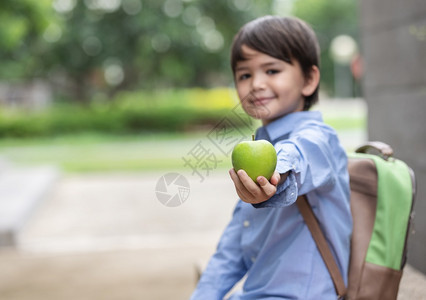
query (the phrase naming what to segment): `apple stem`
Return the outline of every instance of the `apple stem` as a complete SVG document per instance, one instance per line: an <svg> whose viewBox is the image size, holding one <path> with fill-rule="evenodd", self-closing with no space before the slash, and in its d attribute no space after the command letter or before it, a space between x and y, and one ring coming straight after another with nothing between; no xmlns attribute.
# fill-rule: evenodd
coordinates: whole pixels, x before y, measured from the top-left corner
<svg viewBox="0 0 426 300"><path fill-rule="evenodd" d="M252 141L255 141L255 136L256 135L252 134Z"/></svg>

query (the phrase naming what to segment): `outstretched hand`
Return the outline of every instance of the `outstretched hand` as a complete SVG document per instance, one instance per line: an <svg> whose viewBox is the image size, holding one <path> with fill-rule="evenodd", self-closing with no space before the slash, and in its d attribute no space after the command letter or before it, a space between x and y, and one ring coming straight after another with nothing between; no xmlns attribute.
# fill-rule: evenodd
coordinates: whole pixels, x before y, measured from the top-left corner
<svg viewBox="0 0 426 300"><path fill-rule="evenodd" d="M232 180L233 180L237 193L241 200L247 203L253 204L257 204L265 201L272 197L276 193L277 189L277 185L284 180L287 176L286 175L284 179L276 170L269 181L265 177L261 176L257 177L257 184L250 178L244 170L240 170L237 172L232 168L229 172Z"/></svg>

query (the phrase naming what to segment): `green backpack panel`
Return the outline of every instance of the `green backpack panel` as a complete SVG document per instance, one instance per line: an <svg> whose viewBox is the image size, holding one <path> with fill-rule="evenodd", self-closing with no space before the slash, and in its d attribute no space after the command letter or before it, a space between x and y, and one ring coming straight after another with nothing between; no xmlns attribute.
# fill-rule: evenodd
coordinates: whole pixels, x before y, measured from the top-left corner
<svg viewBox="0 0 426 300"><path fill-rule="evenodd" d="M356 153L349 155L348 168L350 177L351 197L351 208L353 219L353 232L351 242L351 255L347 290L323 235L305 196L297 201L302 214L315 240L333 279L338 296L345 299L355 300L393 300L397 298L399 285L407 256L407 241L413 216L413 209L416 189L414 173L403 161L393 158L393 150L386 144L379 142L371 142L357 149Z"/></svg>

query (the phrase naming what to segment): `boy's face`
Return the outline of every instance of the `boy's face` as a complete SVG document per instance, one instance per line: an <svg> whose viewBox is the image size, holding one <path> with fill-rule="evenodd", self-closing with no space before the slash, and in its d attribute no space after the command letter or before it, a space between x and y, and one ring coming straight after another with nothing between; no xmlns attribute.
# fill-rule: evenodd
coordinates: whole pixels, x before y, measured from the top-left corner
<svg viewBox="0 0 426 300"><path fill-rule="evenodd" d="M247 60L237 62L235 70L235 79L237 91L243 107L248 114L253 117L261 120L264 126L276 119L289 113L303 110L304 104L304 97L309 95L310 89L307 88L308 84L303 74L299 63L295 60L290 64L284 61L255 50L243 45L242 48L243 55Z"/></svg>

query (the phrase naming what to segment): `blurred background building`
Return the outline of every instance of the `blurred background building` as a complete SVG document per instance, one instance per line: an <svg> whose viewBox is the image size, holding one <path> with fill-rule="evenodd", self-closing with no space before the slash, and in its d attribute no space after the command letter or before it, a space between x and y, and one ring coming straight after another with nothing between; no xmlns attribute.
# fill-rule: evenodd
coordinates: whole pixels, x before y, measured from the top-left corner
<svg viewBox="0 0 426 300"><path fill-rule="evenodd" d="M365 72L363 83L363 88L368 107L368 135L370 140L381 140L393 146L396 156L406 161L414 170L417 176L417 201L415 205L415 221L413 229L416 235L410 237L408 262L426 273L426 219L422 216L426 214L426 190L425 186L426 178L426 111L426 2L422 0L399 1L395 0L375 0L373 1L361 1L360 12L361 43L363 47L362 55L364 60Z"/></svg>

